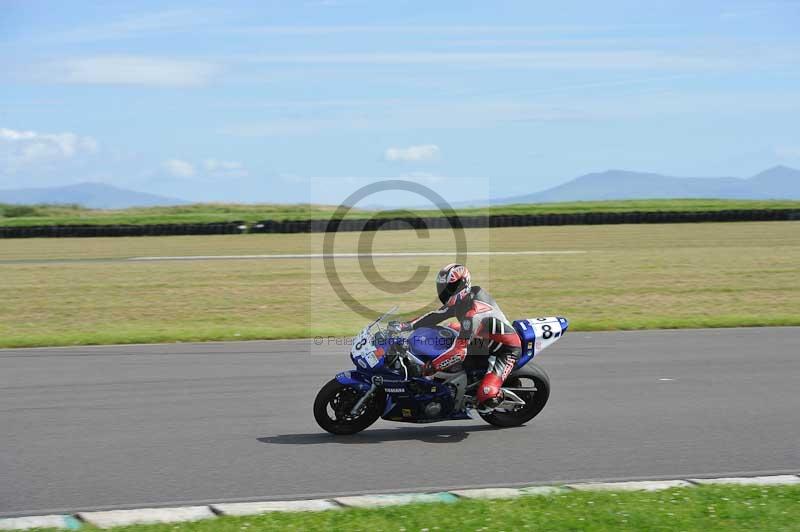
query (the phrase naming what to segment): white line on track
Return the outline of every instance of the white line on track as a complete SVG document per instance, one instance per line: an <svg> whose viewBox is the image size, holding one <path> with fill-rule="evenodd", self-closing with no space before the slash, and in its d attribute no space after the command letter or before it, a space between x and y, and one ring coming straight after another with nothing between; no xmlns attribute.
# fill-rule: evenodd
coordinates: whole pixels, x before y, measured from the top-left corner
<svg viewBox="0 0 800 532"><path fill-rule="evenodd" d="M402 258L409 257L442 256L452 257L454 252L398 252L376 253L340 253L326 254L322 253L300 254L275 254L253 255L210 255L188 256L156 256L134 257L125 260L131 261L167 261L190 260L236 260L240 259L251 260L286 259L313 259L336 258ZM551 251L480 251L468 252L466 256L498 256L521 255L560 255L583 254L588 252L584 250L555 250Z"/></svg>

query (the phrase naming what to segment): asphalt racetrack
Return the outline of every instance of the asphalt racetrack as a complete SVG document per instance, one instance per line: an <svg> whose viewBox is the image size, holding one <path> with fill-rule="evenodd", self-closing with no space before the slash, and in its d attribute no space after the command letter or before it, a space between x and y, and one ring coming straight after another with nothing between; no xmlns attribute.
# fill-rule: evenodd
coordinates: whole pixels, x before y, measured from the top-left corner
<svg viewBox="0 0 800 532"><path fill-rule="evenodd" d="M287 341L0 350L0 516L71 510L331 495L356 492L383 492L471 486L528 484L597 479L659 478L800 472L800 327L606 333L571 333L536 359L551 375L553 388L549 404L538 418L520 428L497 430L479 420L416 425L380 421L359 436L333 438L315 425L310 406L318 389L338 371L350 367L346 346L315 345L310 341Z"/></svg>

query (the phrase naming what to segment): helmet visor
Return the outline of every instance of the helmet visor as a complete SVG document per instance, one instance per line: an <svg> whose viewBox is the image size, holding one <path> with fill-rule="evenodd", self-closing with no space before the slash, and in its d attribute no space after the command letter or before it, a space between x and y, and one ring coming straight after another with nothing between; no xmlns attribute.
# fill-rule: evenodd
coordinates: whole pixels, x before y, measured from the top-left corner
<svg viewBox="0 0 800 532"><path fill-rule="evenodd" d="M446 304L449 299L457 292L461 284L461 279L452 283L441 282L437 282L437 290L438 296L442 304Z"/></svg>

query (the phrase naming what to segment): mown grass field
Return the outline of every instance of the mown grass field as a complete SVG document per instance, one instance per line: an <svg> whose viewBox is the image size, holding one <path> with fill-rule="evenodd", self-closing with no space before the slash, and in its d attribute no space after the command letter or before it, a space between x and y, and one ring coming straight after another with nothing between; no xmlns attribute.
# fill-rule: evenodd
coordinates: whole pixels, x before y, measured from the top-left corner
<svg viewBox="0 0 800 532"><path fill-rule="evenodd" d="M517 499L484 501L464 500L449 504L420 504L367 510L353 509L308 513L275 513L249 517L224 517L190 523L128 526L113 529L120 532L183 532L298 531L395 531L400 532L439 531L509 531L530 530L599 532L604 531L759 531L782 532L797 531L800 518L800 486L765 487L704 486L652 492L572 492L558 495L525 497Z"/></svg>
<svg viewBox="0 0 800 532"><path fill-rule="evenodd" d="M263 220L287 220L328 219L336 211L336 206L307 204L291 205L269 204L198 204L163 207L135 208L116 210L88 209L73 205L16 205L0 204L0 226L17 226L83 224L153 224L176 223L204 223L234 221L255 222ZM455 210L461 215L516 214L555 214L601 212L715 211L733 209L800 209L800 201L721 200L709 199L678 199L664 200L596 201L507 205L488 208L460 208ZM353 218L378 216L387 217L407 214L407 211L368 211L353 209L347 216ZM439 210L417 210L412 212L420 216L442 216Z"/></svg>
<svg viewBox="0 0 800 532"><path fill-rule="evenodd" d="M360 329L368 320L351 311L333 291L320 259L163 261L159 262L131 262L120 259L144 256L321 253L323 234L248 235L66 239L25 239L0 241L0 347L310 337L318 335L348 335ZM489 289L511 319L541 315L568 316L573 330L591 330L786 325L800 325L800 222L534 227L466 230L469 251L582 251L570 255L473 256L467 260L475 282ZM390 279L407 280L418 267L429 268L424 283L412 290L393 295L366 279L356 258L335 260L343 284L355 298L380 311L397 303L406 314L433 301L433 278L438 267L452 260L452 256L375 258L373 270ZM432 230L425 239L412 231L382 231L375 233L342 233L336 236L336 252L357 252L360 238L375 236L373 251L453 251L451 230Z"/></svg>

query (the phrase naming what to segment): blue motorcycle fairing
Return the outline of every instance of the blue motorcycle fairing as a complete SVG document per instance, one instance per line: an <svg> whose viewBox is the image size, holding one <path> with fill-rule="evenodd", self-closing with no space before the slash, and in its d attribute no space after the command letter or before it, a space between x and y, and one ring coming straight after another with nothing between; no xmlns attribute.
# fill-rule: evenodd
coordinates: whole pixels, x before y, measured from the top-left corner
<svg viewBox="0 0 800 532"><path fill-rule="evenodd" d="M340 384L352 386L360 391L364 391L365 392L371 388L371 376L358 370L349 370L338 373L335 378Z"/></svg>
<svg viewBox="0 0 800 532"><path fill-rule="evenodd" d="M382 388L385 394L386 402L381 418L389 420L418 423L465 419L472 419L466 411L453 411L452 397L448 389L441 385L423 378L413 378L403 381L401 376L396 379L385 379L382 383ZM368 391L372 385L374 375L356 369L344 371L337 374L334 378L341 384L351 386L362 392ZM439 417L429 418L424 415L424 406L435 400L443 406L443 415ZM416 384L417 392L411 391Z"/></svg>
<svg viewBox="0 0 800 532"><path fill-rule="evenodd" d="M407 344L410 351L418 358L424 361L432 360L439 356L452 346L457 334L454 330L447 327L435 326L437 327L424 327L414 330L409 336L407 340Z"/></svg>
<svg viewBox="0 0 800 532"><path fill-rule="evenodd" d="M337 374L335 378L340 384L352 386L360 391L365 392L371 388L372 376L357 370L355 371L349 370ZM386 395L386 403L382 413L382 417L392 410L395 406L391 396L388 392Z"/></svg>
<svg viewBox="0 0 800 532"><path fill-rule="evenodd" d="M338 373L334 378L340 383L344 385L349 385L361 391L365 391L369 390L374 382L380 386L387 395L392 394L407 394L406 386L411 382L418 379L403 380L403 378L392 371L389 379L386 374L387 370L380 372L369 373L361 370L349 370ZM376 379L380 379L379 383ZM426 380L423 382L430 382Z"/></svg>
<svg viewBox="0 0 800 532"><path fill-rule="evenodd" d="M454 412L453 394L446 384L420 377L414 377L406 381L400 381L404 384L393 394L393 386L387 382L384 388L387 392L387 397L391 397L392 406L387 408L382 417L388 420L419 423L451 419L454 416L462 416L464 412ZM429 414L427 407L433 404L439 405L436 412Z"/></svg>

